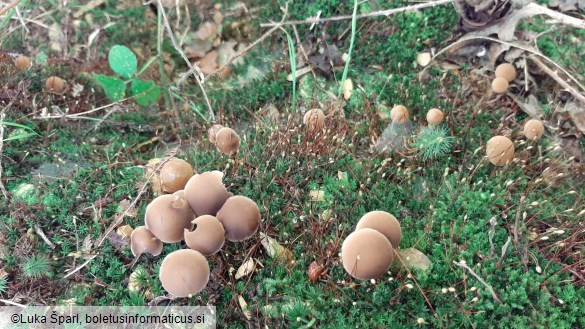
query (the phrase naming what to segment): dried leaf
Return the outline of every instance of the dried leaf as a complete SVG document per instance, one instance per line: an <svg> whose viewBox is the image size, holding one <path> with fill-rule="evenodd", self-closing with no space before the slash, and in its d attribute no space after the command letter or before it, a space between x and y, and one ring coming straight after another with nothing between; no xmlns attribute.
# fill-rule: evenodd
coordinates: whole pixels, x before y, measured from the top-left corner
<svg viewBox="0 0 585 329"><path fill-rule="evenodd" d="M151 189L154 195L160 195L163 193L160 179L158 171L155 174L155 170L162 159L159 158L154 158L150 160L146 166L145 175L146 179L149 179L149 183L151 184Z"/></svg>
<svg viewBox="0 0 585 329"><path fill-rule="evenodd" d="M137 271L132 272L129 277L128 284L128 290L132 292L140 292L140 285L137 278L140 274L137 269Z"/></svg>
<svg viewBox="0 0 585 329"><path fill-rule="evenodd" d="M294 262L294 256L292 252L288 249L279 244L276 240L272 238L261 232L260 231L261 242L267 253L271 257L284 262L289 265L292 265Z"/></svg>
<svg viewBox="0 0 585 329"><path fill-rule="evenodd" d="M130 238L131 235L133 231L133 228L129 225L122 225L124 226L120 226L117 230L116 233L122 237L125 237Z"/></svg>
<svg viewBox="0 0 585 329"><path fill-rule="evenodd" d="M309 194L310 200L316 202L320 202L324 201L325 192L322 190L313 190L309 192Z"/></svg>
<svg viewBox="0 0 585 329"><path fill-rule="evenodd" d="M195 38L201 40L207 40L211 39L211 40L215 39L216 36L218 31L218 25L214 22L207 21L209 22L207 22L202 23L199 27L199 29L195 32L194 37Z"/></svg>
<svg viewBox="0 0 585 329"><path fill-rule="evenodd" d="M325 267L320 265L315 261L313 261L309 266L308 270L308 274L309 278L312 283L315 283L325 271Z"/></svg>
<svg viewBox="0 0 585 329"><path fill-rule="evenodd" d="M528 114L531 118L540 119L546 115L540 106L538 101L534 95L529 95L526 100L526 102L521 101L520 98L515 97L511 96L512 98L524 112Z"/></svg>
<svg viewBox="0 0 585 329"><path fill-rule="evenodd" d="M395 262L400 267L405 267L413 269L427 270L431 264L431 262L425 254L414 248L410 248L406 249L396 249L397 256Z"/></svg>
<svg viewBox="0 0 585 329"><path fill-rule="evenodd" d="M235 275L235 279L237 280L252 273L254 273L253 272L255 268L255 263L253 259L254 258L250 258L242 264L238 269Z"/></svg>
<svg viewBox="0 0 585 329"><path fill-rule="evenodd" d="M248 306L246 302L242 296L240 295L238 295L238 301L244 315L247 320L251 320L252 318L252 314L250 310L249 311Z"/></svg>
<svg viewBox="0 0 585 329"><path fill-rule="evenodd" d="M120 202L120 203L117 208L117 212L120 216L124 215L124 217L135 217L137 214L137 210L132 204L129 200L125 199Z"/></svg>
<svg viewBox="0 0 585 329"><path fill-rule="evenodd" d="M562 112L568 112L573 122L577 128L580 132L585 134L585 106L579 104L575 102L567 102Z"/></svg>
<svg viewBox="0 0 585 329"><path fill-rule="evenodd" d="M432 57L430 52L422 52L417 55L417 59L416 60L417 64L423 67L426 67L431 61L431 59Z"/></svg>
<svg viewBox="0 0 585 329"><path fill-rule="evenodd" d="M58 52L62 52L62 44L64 43L65 37L60 24L58 23L53 23L49 29L49 37L51 50Z"/></svg>
<svg viewBox="0 0 585 329"><path fill-rule="evenodd" d="M343 91L344 99L346 100L350 99L351 96L354 88L353 83L351 79L346 79L343 86Z"/></svg>
<svg viewBox="0 0 585 329"><path fill-rule="evenodd" d="M217 51L213 50L208 53L201 59L199 64L200 66L201 71L206 74L211 74L215 73L215 72L218 67L217 59L218 55Z"/></svg>

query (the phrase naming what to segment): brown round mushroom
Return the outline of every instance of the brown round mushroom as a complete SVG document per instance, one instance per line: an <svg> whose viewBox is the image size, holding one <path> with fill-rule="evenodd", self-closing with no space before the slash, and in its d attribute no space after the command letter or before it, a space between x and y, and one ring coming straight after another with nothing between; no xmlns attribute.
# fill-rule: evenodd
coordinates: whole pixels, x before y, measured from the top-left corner
<svg viewBox="0 0 585 329"><path fill-rule="evenodd" d="M437 125L441 124L444 118L444 114L443 113L440 109L436 108L431 108L427 113L426 118L429 125Z"/></svg>
<svg viewBox="0 0 585 329"><path fill-rule="evenodd" d="M376 279L384 275L390 267L394 258L394 251L391 243L383 234L373 229L367 228L357 230L352 233L344 240L341 250L341 256L344 269L354 278L364 280Z"/></svg>
<svg viewBox="0 0 585 329"><path fill-rule="evenodd" d="M516 77L516 70L512 64L508 63L502 63L496 67L495 74L495 78L501 77L505 79L508 83L512 82Z"/></svg>
<svg viewBox="0 0 585 329"><path fill-rule="evenodd" d="M47 78L47 79L45 83L45 90L51 93L55 93L59 94L63 92L65 89L65 81L59 77L54 76Z"/></svg>
<svg viewBox="0 0 585 329"><path fill-rule="evenodd" d="M210 274L209 264L204 256L199 251L188 249L181 249L173 252L167 255L162 262L159 271L159 278L164 289L172 295L176 297L188 297L196 294L202 291L208 283Z"/></svg>
<svg viewBox="0 0 585 329"><path fill-rule="evenodd" d="M181 241L184 237L184 229L191 228L191 222L196 217L186 200L184 191L178 191L173 194L160 195L156 198L147 206L145 214L145 225L157 238L166 243L172 243Z"/></svg>
<svg viewBox="0 0 585 329"><path fill-rule="evenodd" d="M258 229L261 217L259 209L256 203L248 197L242 196L233 196L228 199L217 214L217 217L224 226L226 237L229 241L235 242L247 239L254 235Z"/></svg>
<svg viewBox="0 0 585 329"><path fill-rule="evenodd" d="M215 137L215 143L219 151L227 155L230 155L238 151L240 144L240 138L238 134L234 130L230 128L225 127L220 129L217 133Z"/></svg>
<svg viewBox="0 0 585 329"><path fill-rule="evenodd" d="M512 161L514 154L514 146L511 140L504 136L494 136L487 142L486 151L488 159L491 163L497 166L502 166Z"/></svg>
<svg viewBox="0 0 585 329"><path fill-rule="evenodd" d="M18 56L15 60L15 67L19 70L27 70L31 65L31 61L29 57L20 55L22 56Z"/></svg>
<svg viewBox="0 0 585 329"><path fill-rule="evenodd" d="M181 159L175 158L166 162L162 167L160 173L160 179L162 187L164 191L169 193L173 193L180 190L183 190L188 180L194 175L194 171L192 166L187 162Z"/></svg>
<svg viewBox="0 0 585 329"><path fill-rule="evenodd" d="M213 144L217 143L216 142L216 137L217 133L225 126L218 124L214 124L209 128L207 132L208 134L208 140Z"/></svg>
<svg viewBox="0 0 585 329"><path fill-rule="evenodd" d="M131 249L132 253L135 257L140 255L144 253L148 253L154 256L158 256L162 252L163 244L155 235L144 226L141 226L134 229L130 235L131 245Z"/></svg>
<svg viewBox="0 0 585 329"><path fill-rule="evenodd" d="M398 123L407 121L409 118L409 112L407 108L403 105L397 105L392 108L390 115L392 122L394 122Z"/></svg>
<svg viewBox="0 0 585 329"><path fill-rule="evenodd" d="M491 85L493 92L494 92L498 94L502 94L506 92L509 86L508 81L504 78L502 77L498 77L493 80Z"/></svg>
<svg viewBox="0 0 585 329"><path fill-rule="evenodd" d="M224 244L225 240L225 231L223 226L219 220L215 217L210 215L203 215L193 220L194 230L184 229L184 236L187 246L192 249L200 252L206 256L210 256L220 250Z"/></svg>
<svg viewBox="0 0 585 329"><path fill-rule="evenodd" d="M187 183L185 187L185 197L191 207L197 216L208 215L215 216L227 200L227 199L233 195L227 191L223 183L222 184L223 173L219 171L212 171L194 175Z"/></svg>
<svg viewBox="0 0 585 329"><path fill-rule="evenodd" d="M544 127L543 123L539 120L535 119L529 119L524 125L523 130L524 134L528 140L537 140L541 138L544 133Z"/></svg>
<svg viewBox="0 0 585 329"><path fill-rule="evenodd" d="M383 234L390 242L395 249L398 248L399 244L401 240L401 227L397 219L391 214L387 212L383 211L371 211L364 215L359 221L356 226L356 230L367 228L373 229Z"/></svg>
<svg viewBox="0 0 585 329"><path fill-rule="evenodd" d="M320 109L314 109L307 111L304 115L303 119L303 123L306 127L309 132L319 132L323 130L325 121L325 117L324 112Z"/></svg>

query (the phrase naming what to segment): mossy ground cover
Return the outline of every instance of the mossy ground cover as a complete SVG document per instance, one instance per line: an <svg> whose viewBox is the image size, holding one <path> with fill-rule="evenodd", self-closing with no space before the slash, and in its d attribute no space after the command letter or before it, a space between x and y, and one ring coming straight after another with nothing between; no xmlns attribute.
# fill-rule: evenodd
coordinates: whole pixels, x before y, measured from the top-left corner
<svg viewBox="0 0 585 329"><path fill-rule="evenodd" d="M536 143L519 143L525 114L503 97L485 97L490 81L475 74L473 64L455 71L432 66L425 82L418 79L417 53L452 43L457 15L452 7L444 6L381 18L358 20L354 51L348 75L358 87L338 112L327 92L337 95L342 72L337 70L330 78L308 75L297 83L297 112L291 112L292 84L285 78L291 71L284 33L276 33L244 56L244 64L234 68L231 77L210 79L205 86L219 122L235 128L243 139L238 156L223 157L206 139L205 103L194 82L178 91L173 108L165 108L162 101L145 109L128 103L99 123L105 112L97 112L93 119L34 119L44 107L72 108L79 112L91 109L76 99L49 96L41 91L45 77L56 75L91 85L88 73L107 71L107 50L118 43L138 51L141 64L156 53L156 18L149 7L112 0L90 12L94 22L105 25L110 19L127 28L105 28L90 62L49 52L45 39L21 32L3 35L2 48L23 53L31 50L48 53L48 62L26 73L11 74L8 54L2 53L2 101L11 100L10 87L20 92L23 100L8 107L5 120L32 127L39 135L29 139L5 142L2 155L3 183L12 196L0 203L2 262L1 297L25 304L144 305L166 294L157 277L163 256L184 246L178 243L165 245L161 257L142 256L132 269L133 254L110 238L97 248L96 241L145 185L144 166L149 160L177 147L179 156L193 164L197 172L220 170L225 173L224 181L230 192L255 199L263 215L260 229L294 253L293 265L270 258L256 237L241 243L227 243L221 252L208 258L212 272L207 288L196 296L169 301L177 305L216 305L220 327L235 328L253 327L396 328L428 327L433 328L584 328L585 294L583 276L583 184L582 165L565 153L552 133ZM342 242L364 213L380 208L398 217L404 233L400 248L418 248L433 262L429 270L406 270L393 265L387 275L375 281L355 281L343 269L338 256ZM431 107L443 108L447 117L445 125L454 142L449 152L434 160L425 160L414 151L377 154L368 149L389 122L379 116L380 109L402 103L411 109L411 120L417 130L426 125L425 114ZM570 37L584 40L581 31L569 34L552 34L538 42L543 51L571 71L583 72L583 62L563 60L581 52ZM486 141L497 134L507 134L517 141L517 160L506 167L493 167L484 157ZM289 19L305 19L321 10L323 17L350 14L354 6L350 2L318 1L289 3ZM314 27L297 26L301 41L328 34L343 52L349 48L349 20ZM229 18L225 21L243 20L252 26L249 43L263 34L258 24L280 18L276 3L250 2L248 16ZM322 106L328 114L325 133L315 139L302 128L302 109ZM124 223L133 227L142 226L145 207L154 197L148 188ZM108 102L96 85L81 93L81 102L100 107ZM237 281L233 273L248 256L257 260L257 271ZM68 43L81 44L95 28L83 19ZM52 17L56 22L80 7L75 1L65 9L49 1L42 8L56 11ZM307 271L313 260L326 269L317 282L310 282ZM187 70L167 39L163 45L180 72ZM207 19L205 3L190 17L193 27ZM271 103L279 110L279 119L265 118L259 110ZM385 9L387 5L374 1L360 5L360 12ZM246 300L252 319L247 319L237 302L240 296ZM132 271L137 273L135 292L127 289ZM36 224L54 245L53 249L37 235ZM65 279L67 272L91 258L89 264ZM542 21L532 20L527 29L543 30ZM323 199L313 200L310 191L323 191ZM255 71L257 80L237 79ZM464 262L474 273L454 263ZM185 108L178 100L191 100ZM157 77L157 67L147 74Z"/></svg>

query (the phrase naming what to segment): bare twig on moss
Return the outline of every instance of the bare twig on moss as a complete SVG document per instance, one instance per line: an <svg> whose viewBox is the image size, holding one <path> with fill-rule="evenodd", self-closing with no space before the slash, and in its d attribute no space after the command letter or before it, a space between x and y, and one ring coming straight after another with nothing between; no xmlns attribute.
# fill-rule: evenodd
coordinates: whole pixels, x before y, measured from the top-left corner
<svg viewBox="0 0 585 329"><path fill-rule="evenodd" d="M531 55L529 58L543 71L552 78L569 92L578 100L585 104L585 96L576 90L563 79L559 76L557 72L554 71L547 66L534 55Z"/></svg>
<svg viewBox="0 0 585 329"><path fill-rule="evenodd" d="M0 16L4 15L5 14L11 9L17 6L21 1L22 0L15 0L13 1L1 9L0 10Z"/></svg>
<svg viewBox="0 0 585 329"><path fill-rule="evenodd" d="M424 3L397 8L374 12L365 14L361 14L356 16L357 19L373 17L386 16L395 15L393 14L409 12L440 5L448 4L453 2L456 0L438 0ZM344 15L342 16L338 16L327 18L311 18L304 20L299 20L276 23L263 23L259 25L262 27L278 27L290 25L312 24L332 21L351 20L353 17L353 15Z"/></svg>
<svg viewBox="0 0 585 329"><path fill-rule="evenodd" d="M16 306L22 308L27 308L27 306L25 305L20 304L15 302L3 299L0 299L0 302L3 303L4 303L8 305Z"/></svg>
<svg viewBox="0 0 585 329"><path fill-rule="evenodd" d="M1 191L3 195L5 200L8 200L8 193L1 179L2 177L2 171L3 171L1 159L2 159L3 142L4 136L4 125L0 124L0 191ZM5 109L0 110L0 122L5 120Z"/></svg>
<svg viewBox="0 0 585 329"><path fill-rule="evenodd" d="M55 249L55 246L47 237L38 223L34 225L34 229L35 231L49 247L51 249Z"/></svg>
<svg viewBox="0 0 585 329"><path fill-rule="evenodd" d="M492 286L488 284L477 274L465 263L463 262L459 262L453 261L454 264L460 267L464 268L469 271L469 273L473 276L488 289L494 299L495 300L500 304L502 304L502 302L496 294Z"/></svg>

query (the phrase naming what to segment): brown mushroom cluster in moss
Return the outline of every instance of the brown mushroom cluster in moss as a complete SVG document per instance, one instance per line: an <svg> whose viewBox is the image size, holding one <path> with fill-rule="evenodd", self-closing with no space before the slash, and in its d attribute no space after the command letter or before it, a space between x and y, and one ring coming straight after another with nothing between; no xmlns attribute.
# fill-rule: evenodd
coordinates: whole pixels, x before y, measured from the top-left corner
<svg viewBox="0 0 585 329"><path fill-rule="evenodd" d="M217 150L226 155L231 155L238 152L240 145L241 140L239 135L233 129L216 124L208 129L207 133L209 141L216 146Z"/></svg>
<svg viewBox="0 0 585 329"><path fill-rule="evenodd" d="M357 279L366 280L379 278L385 274L389 269L394 259L394 253L400 242L402 234L401 228L397 219L389 213L384 211L373 211L364 215L359 221L354 232L349 235L343 242L341 250L341 258L343 266L347 273Z"/></svg>
<svg viewBox="0 0 585 329"><path fill-rule="evenodd" d="M517 74L516 70L512 64L508 63L502 63L496 67L495 74L495 78L496 79L492 80L491 86L493 93L501 94L505 93L508 89L510 83L515 79Z"/></svg>

